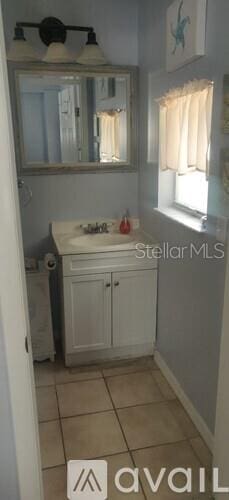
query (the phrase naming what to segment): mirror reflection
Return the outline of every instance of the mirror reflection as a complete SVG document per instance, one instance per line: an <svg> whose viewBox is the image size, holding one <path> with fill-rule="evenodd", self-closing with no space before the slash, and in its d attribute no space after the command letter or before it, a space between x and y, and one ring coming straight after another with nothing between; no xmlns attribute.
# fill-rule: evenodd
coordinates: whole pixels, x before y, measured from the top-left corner
<svg viewBox="0 0 229 500"><path fill-rule="evenodd" d="M129 105L128 76L124 75L107 76L61 75L45 74L19 74L19 90L21 125L23 132L22 147L26 164L30 166L58 164L76 164L85 162L108 163L124 163L128 161L128 125Z"/></svg>

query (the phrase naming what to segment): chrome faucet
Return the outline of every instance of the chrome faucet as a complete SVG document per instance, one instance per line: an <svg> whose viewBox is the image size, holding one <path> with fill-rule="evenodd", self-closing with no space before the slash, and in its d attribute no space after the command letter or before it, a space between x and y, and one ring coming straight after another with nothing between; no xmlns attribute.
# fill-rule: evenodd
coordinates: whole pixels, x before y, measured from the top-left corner
<svg viewBox="0 0 229 500"><path fill-rule="evenodd" d="M81 227L83 228L85 233L88 234L100 234L107 233L109 232L108 227L108 223L104 222L100 224L97 222L94 224L82 225Z"/></svg>

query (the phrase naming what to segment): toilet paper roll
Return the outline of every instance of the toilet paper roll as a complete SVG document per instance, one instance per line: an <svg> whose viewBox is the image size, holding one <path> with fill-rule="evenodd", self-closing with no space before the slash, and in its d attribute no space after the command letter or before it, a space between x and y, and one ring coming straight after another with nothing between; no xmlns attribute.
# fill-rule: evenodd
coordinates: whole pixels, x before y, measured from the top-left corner
<svg viewBox="0 0 229 500"><path fill-rule="evenodd" d="M44 265L47 270L51 271L56 269L57 263L55 255L51 253L46 253L44 259Z"/></svg>

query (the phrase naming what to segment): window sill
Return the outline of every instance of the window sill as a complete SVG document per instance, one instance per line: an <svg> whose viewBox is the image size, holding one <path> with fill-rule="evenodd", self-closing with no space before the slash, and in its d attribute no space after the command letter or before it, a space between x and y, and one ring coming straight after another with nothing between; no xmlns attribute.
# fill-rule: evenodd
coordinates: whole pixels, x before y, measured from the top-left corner
<svg viewBox="0 0 229 500"><path fill-rule="evenodd" d="M170 219L171 219L192 230L198 233L206 233L206 230L202 228L201 218L194 216L176 208L170 207L166 207L168 208L155 208L154 210L159 213Z"/></svg>

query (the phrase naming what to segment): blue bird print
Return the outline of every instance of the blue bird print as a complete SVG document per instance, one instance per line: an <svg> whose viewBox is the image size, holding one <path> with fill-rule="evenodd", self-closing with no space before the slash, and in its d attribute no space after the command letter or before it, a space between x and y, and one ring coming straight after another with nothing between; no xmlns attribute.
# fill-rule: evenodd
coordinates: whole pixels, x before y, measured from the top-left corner
<svg viewBox="0 0 229 500"><path fill-rule="evenodd" d="M177 25L175 29L174 28L172 22L171 25L171 33L175 40L175 45L174 49L172 53L174 55L176 52L178 45L182 45L184 51L185 45L185 28L187 24L191 24L191 20L189 16L182 18L182 13L181 13L184 1L182 0L179 6L178 12Z"/></svg>

